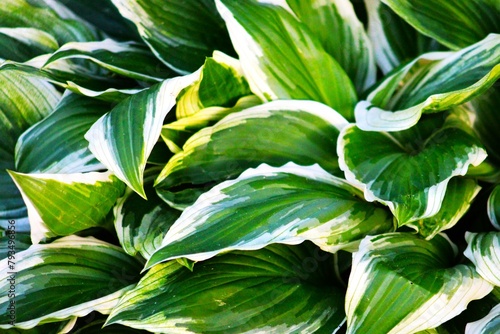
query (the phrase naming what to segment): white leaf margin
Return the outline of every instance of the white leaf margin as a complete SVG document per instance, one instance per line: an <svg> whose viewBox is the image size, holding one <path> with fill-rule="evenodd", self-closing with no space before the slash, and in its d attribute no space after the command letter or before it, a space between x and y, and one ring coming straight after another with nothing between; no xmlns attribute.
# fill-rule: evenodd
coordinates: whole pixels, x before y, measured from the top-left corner
<svg viewBox="0 0 500 334"><path fill-rule="evenodd" d="M181 90L192 84L199 78L201 69L186 76L181 76L164 80L156 94L156 99L153 103L148 103L143 128L143 137L144 149L140 158L143 163L139 172L141 176L143 175L147 159L151 153L160 136L164 119L176 103L176 99ZM99 161L117 176L121 180L131 188L138 191L128 180L120 164L117 163L117 156L112 143L106 137L106 129L108 126L108 115L115 109L99 118L92 126L85 135L85 139L89 142L89 149ZM142 193L138 192L143 198L145 197L144 190Z"/></svg>
<svg viewBox="0 0 500 334"><path fill-rule="evenodd" d="M120 298L126 292L133 289L136 284L134 283L111 294L94 300L60 310L29 321L17 323L14 326L10 324L0 325L1 329L19 328L24 329L30 329L40 324L68 319L74 317L82 317L94 311L98 311L102 314L110 314L112 309L118 304ZM53 248L58 249L67 247L72 248L97 247L103 246L121 251L123 249L91 237L84 238L73 235L61 238L49 244L43 244L33 245L28 249L16 255L26 254L26 252L32 253L40 250ZM37 257L29 257L28 260L20 260L16 261L16 272L44 263L42 257ZM9 285L8 278L10 276L7 263L8 259L0 260L0 274L1 282L5 282ZM7 293L4 297L0 297L0 303L9 299Z"/></svg>
<svg viewBox="0 0 500 334"><path fill-rule="evenodd" d="M500 232L478 233L466 232L465 237L468 245L464 253L467 258L473 262L476 267L477 272L486 280L495 286L500 287ZM483 239L488 234L494 234L493 239L491 244L487 244L483 243ZM481 252L484 251L483 246L489 246L487 251L489 256L482 255Z"/></svg>
<svg viewBox="0 0 500 334"><path fill-rule="evenodd" d="M439 212L445 195L448 183L453 176L464 176L467 172L470 165L477 166L485 160L487 156L486 150L479 148L468 154L468 159L460 164L452 171L450 176L444 180L426 189L428 199L425 212L420 216L413 216L407 223L417 220L431 217ZM376 201L389 207L390 211L395 213L397 203L377 197L371 189L374 182L373 180L366 184L359 180L349 168L345 159L345 145L347 144L344 137L349 130L357 126L357 124L350 124L344 127L339 135L337 143L337 152L339 159L339 167L344 173L347 181L362 191L363 191L365 200L369 202ZM382 134L392 138L388 133L380 132Z"/></svg>
<svg viewBox="0 0 500 334"><path fill-rule="evenodd" d="M101 172L80 173L70 174L26 174L33 178L51 180L61 183L64 183L69 185L78 183L79 184L94 185L99 182L109 183L113 183L118 180L113 179L114 174L109 171L101 173ZM56 236L47 226L43 221L39 213L29 198L25 193L22 188L12 176L11 177L20 192L27 208L28 216L30 227L30 235L32 244L39 244L42 239ZM24 175L23 173L14 172L15 174Z"/></svg>
<svg viewBox="0 0 500 334"><path fill-rule="evenodd" d="M468 323L465 328L465 334L489 334L490 332L484 332L485 327L489 325L490 323L494 322L500 325L500 303L490 310L490 312L484 317L474 322Z"/></svg>

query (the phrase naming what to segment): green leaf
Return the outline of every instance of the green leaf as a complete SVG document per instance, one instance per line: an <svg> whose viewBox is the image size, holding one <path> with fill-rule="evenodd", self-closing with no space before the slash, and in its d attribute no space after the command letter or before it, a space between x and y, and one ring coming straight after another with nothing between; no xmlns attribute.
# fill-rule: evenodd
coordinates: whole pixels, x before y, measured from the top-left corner
<svg viewBox="0 0 500 334"><path fill-rule="evenodd" d="M193 72L203 64L206 57L210 56L215 49L227 53L233 53L223 21L217 13L213 0L190 1L164 0L112 0L113 4L117 7L123 17L127 18L136 25L140 35L156 55L160 59L171 68L180 73L185 74Z"/></svg>
<svg viewBox="0 0 500 334"><path fill-rule="evenodd" d="M254 1L225 1L216 0L219 11L226 22L234 46L239 56L244 72L252 91L263 100L289 99L306 100L314 100L329 105L349 120L353 119L353 108L356 101L356 93L351 81L343 69L324 49L320 41L309 29L306 25L300 22L291 14L281 7L268 4L259 4Z"/></svg>
<svg viewBox="0 0 500 334"><path fill-rule="evenodd" d="M345 71L357 88L359 94L375 83L376 73L375 61L371 43L366 33L362 23L358 20L353 6L349 0L334 0L330 1L316 0L287 0L286 2L297 16L320 40L323 47L340 65Z"/></svg>
<svg viewBox="0 0 500 334"><path fill-rule="evenodd" d="M481 319L472 323L467 324L465 331L466 334L494 334L500 332L500 304L499 304L493 308L488 315Z"/></svg>
<svg viewBox="0 0 500 334"><path fill-rule="evenodd" d="M12 327L9 316L9 308L11 299L8 291L14 279L15 289L16 327L24 329L31 328L40 324L68 319L74 316L83 316L95 310L107 315L116 304L123 293L133 287L138 279L138 273L142 267L138 261L126 255L120 248L93 238L83 238L75 236L69 236L44 245L34 245L27 250L16 254L15 263L15 268L10 267L7 259L0 261L0 328L7 329Z"/></svg>
<svg viewBox="0 0 500 334"><path fill-rule="evenodd" d="M455 265L456 247L443 235L439 235L428 241L408 233L389 233L376 236L369 236L362 240L358 251L353 255L353 263L346 295L347 333L389 333L406 334L433 328L456 316L463 311L471 300L483 298L492 290L492 286L478 275L473 266L461 264Z"/></svg>
<svg viewBox="0 0 500 334"><path fill-rule="evenodd" d="M175 99L179 92L194 81L199 76L196 72L191 75L169 79L148 89L138 93L122 101L110 112L98 120L84 136L89 142L89 148L99 161L136 192L144 198L143 179L144 170L149 156L160 135L164 118L175 104Z"/></svg>
<svg viewBox="0 0 500 334"><path fill-rule="evenodd" d="M497 185L491 193L487 203L487 210L488 216L492 224L496 229L500 230L500 185Z"/></svg>
<svg viewBox="0 0 500 334"><path fill-rule="evenodd" d="M49 34L40 30L32 28L0 28L0 59L5 59L22 62L42 54L54 52L58 47L58 42Z"/></svg>
<svg viewBox="0 0 500 334"><path fill-rule="evenodd" d="M34 125L22 134L17 143L15 152L16 170L25 173L80 173L100 170L105 168L92 154L87 147L88 143L83 136L91 126L95 122L110 109L110 105L101 101L73 94L65 94L50 115Z"/></svg>
<svg viewBox="0 0 500 334"><path fill-rule="evenodd" d="M59 93L47 82L19 71L7 70L0 70L0 85L4 94L0 94L0 133L2 137L0 144L0 195L0 226L5 229L9 220L16 220L19 231L28 231L28 224L26 208L19 192L6 170L14 168L14 152L16 143L21 134L32 125L47 116L55 107L60 97Z"/></svg>
<svg viewBox="0 0 500 334"><path fill-rule="evenodd" d="M434 40L421 34L395 13L386 5L379 0L365 0L368 17L368 33L373 46L376 62L384 74L388 73L399 65L411 60L424 53L441 49L441 46Z"/></svg>
<svg viewBox="0 0 500 334"><path fill-rule="evenodd" d="M229 114L247 109L255 106L261 104L261 100L253 94L248 96L245 96L238 100L234 106L229 108L221 107L210 107L199 110L193 114L179 119L162 127L161 136L164 141L173 153L178 153L182 151L182 148L188 139L198 131L206 127L211 126ZM177 105L177 112L179 109L179 105Z"/></svg>
<svg viewBox="0 0 500 334"><path fill-rule="evenodd" d="M104 322L105 324L105 319L99 319L89 323L84 326L79 328L75 331L72 331L71 334L150 334L150 332L139 330L125 326L119 325L113 325L107 326L103 328Z"/></svg>
<svg viewBox="0 0 500 334"><path fill-rule="evenodd" d="M467 232L465 236L468 246L464 253L465 256L475 264L477 272L487 281L496 286L500 286L500 273L498 269L500 266L500 232L478 233L473 233Z"/></svg>
<svg viewBox="0 0 500 334"><path fill-rule="evenodd" d="M452 177L466 174L469 165L479 165L486 157L486 153L477 139L473 135L467 122L468 115L461 109L456 109L443 122L442 115L436 114L424 118L413 128L399 132L375 132L363 131L355 125L345 126L340 135L338 144L339 164L348 181L358 185L364 192L365 198L369 201L378 201L387 205L396 217L400 226L422 219L431 217L440 211L448 183Z"/></svg>
<svg viewBox="0 0 500 334"><path fill-rule="evenodd" d="M76 60L83 59L87 59L100 66L114 73L127 77L142 81L155 83L173 75L172 71L166 67L147 49L138 44L131 42L117 42L111 39L107 39L97 42L74 42L65 44L49 57L44 67L61 59L71 59Z"/></svg>
<svg viewBox="0 0 500 334"><path fill-rule="evenodd" d="M127 190L126 194L119 200L114 208L115 222L115 226L120 243L125 251L130 255L134 256L139 252L144 258L148 259L161 244L164 237L167 232L176 219L180 216L181 212L172 208L159 198L152 187L146 188L147 201L131 190Z"/></svg>
<svg viewBox="0 0 500 334"><path fill-rule="evenodd" d="M215 106L224 107L232 107L240 97L251 94L248 84L243 74L239 61L233 58L219 52L214 52L213 57L207 58L201 70L199 80L182 91L177 99L176 117L180 119L187 117L192 116L202 109Z"/></svg>
<svg viewBox="0 0 500 334"><path fill-rule="evenodd" d="M500 6L497 0L442 0L434 2L430 2L426 0L381 0L386 4L407 22L413 26L423 34L430 36L451 49L457 50L466 47L479 41L485 37L490 33L500 33Z"/></svg>
<svg viewBox="0 0 500 334"><path fill-rule="evenodd" d="M332 253L342 249L355 250L360 239L369 234L383 233L393 230L393 220L386 210L368 203L356 196L361 194L344 180L333 176L316 165L305 167L290 163L277 169L264 164L255 169L249 169L234 180L221 183L199 197L193 205L184 210L179 219L175 222L167 233L159 249L152 255L147 264L148 268L160 262L182 257L195 261L202 261L221 253L234 250L251 250L263 248L272 243L297 244L310 240L324 250Z"/></svg>
<svg viewBox="0 0 500 334"><path fill-rule="evenodd" d="M227 116L213 126L199 131L186 142L182 151L174 156L165 167L156 180L156 186L167 189L183 184L190 183L196 185L220 181L236 176L248 168L256 167L262 163L279 166L291 161L301 165L309 165L318 163L329 172L339 173L335 148L337 137L341 128L348 123L345 119L328 106L312 101L280 100L256 106Z"/></svg>
<svg viewBox="0 0 500 334"><path fill-rule="evenodd" d="M468 210L473 200L481 189L475 180L458 177L453 177L449 182L447 186L443 201L439 210L434 216L411 223L407 224L411 227L418 231L420 235L429 240L439 233L452 227L457 223Z"/></svg>
<svg viewBox="0 0 500 334"><path fill-rule="evenodd" d="M471 101L475 114L475 118L473 126L482 142L486 148L490 159L498 166L500 166L500 149L498 145L500 141L500 134L498 130L500 127L500 117L498 117L498 105L500 105L500 82L498 82L490 88L483 94L477 97Z"/></svg>
<svg viewBox="0 0 500 334"><path fill-rule="evenodd" d="M500 76L500 35L491 34L483 40L469 47L457 52L439 52L424 54L384 79L368 96L366 101L360 101L356 106L355 113L357 125L363 130L388 131L397 131L404 130L416 124L423 113L434 113L462 104L487 91Z"/></svg>
<svg viewBox="0 0 500 334"><path fill-rule="evenodd" d="M31 239L34 244L39 243L41 239L57 236L65 236L92 227L101 225L104 219L113 206L118 197L122 195L125 187L119 180L110 173L44 174L23 174L10 171L9 173L19 189L27 206L31 230Z"/></svg>
<svg viewBox="0 0 500 334"><path fill-rule="evenodd" d="M126 294L110 315L107 324L121 324L158 333L186 332L195 333L214 333L218 332L231 333L255 332L270 333L331 333L336 331L344 321L343 300L343 291L331 283L335 280L329 275L330 265L330 257L311 247L274 245L258 251L229 253L195 265L193 272L173 261L158 265L152 268L133 290Z"/></svg>
<svg viewBox="0 0 500 334"><path fill-rule="evenodd" d="M89 41L97 39L94 31L83 24L75 20L62 18L57 12L44 3L39 1L21 0L2 0L2 5L0 8L0 27L13 28L21 27L30 28L34 28L52 35L60 45L74 41Z"/></svg>

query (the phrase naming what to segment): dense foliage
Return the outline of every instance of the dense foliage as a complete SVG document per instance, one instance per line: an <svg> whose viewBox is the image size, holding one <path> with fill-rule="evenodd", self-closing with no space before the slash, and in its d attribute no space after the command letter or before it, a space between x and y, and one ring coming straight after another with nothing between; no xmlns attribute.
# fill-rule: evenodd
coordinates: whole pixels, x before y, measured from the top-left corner
<svg viewBox="0 0 500 334"><path fill-rule="evenodd" d="M84 0L2 0L0 4L0 240L0 329L6 333L362 333L500 333L500 144L500 3L496 0Z"/></svg>

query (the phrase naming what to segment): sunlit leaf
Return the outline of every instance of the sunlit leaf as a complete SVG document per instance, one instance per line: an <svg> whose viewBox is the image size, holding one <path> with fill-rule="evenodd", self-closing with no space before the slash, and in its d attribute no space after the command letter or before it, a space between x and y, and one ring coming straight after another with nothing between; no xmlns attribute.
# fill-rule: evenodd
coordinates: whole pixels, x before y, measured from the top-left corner
<svg viewBox="0 0 500 334"><path fill-rule="evenodd" d="M23 174L10 171L9 173L14 180L22 195L27 207L31 230L31 239L34 245L44 238L69 235L87 228L97 226L103 223L104 219L113 206L117 198L122 195L125 187L122 182L108 172L104 173L50 174Z"/></svg>
<svg viewBox="0 0 500 334"><path fill-rule="evenodd" d="M350 79L340 65L324 49L320 41L309 29L306 25L300 22L291 14L281 7L264 3L260 4L254 1L240 1L216 0L218 8L227 25L234 46L238 54L244 72L253 93L259 96L262 100L291 99L319 101L333 108L350 121L353 117L353 107L356 100L356 93Z"/></svg>
<svg viewBox="0 0 500 334"><path fill-rule="evenodd" d="M328 1L320 0L287 0L286 2L297 16L320 40L325 50L334 57L355 85L359 94L376 82L375 81L376 72L374 56L371 43L366 33L362 23L358 20L353 6L349 0L332 0Z"/></svg>
<svg viewBox="0 0 500 334"><path fill-rule="evenodd" d="M456 246L441 234L428 241L410 233L390 233L364 238L360 245L359 251L354 254L352 270L349 279L346 297L347 333L374 333L409 334L436 327L462 312L470 301L484 297L492 290L492 286L478 275L472 265L456 264Z"/></svg>
<svg viewBox="0 0 500 334"><path fill-rule="evenodd" d="M423 113L433 113L445 110L464 103L485 92L500 78L500 35L492 34L469 47L456 52L439 52L424 54L408 64L383 79L369 95L365 101L361 101L356 105L355 114L357 124L362 130L389 131L398 131L406 129L416 124Z"/></svg>

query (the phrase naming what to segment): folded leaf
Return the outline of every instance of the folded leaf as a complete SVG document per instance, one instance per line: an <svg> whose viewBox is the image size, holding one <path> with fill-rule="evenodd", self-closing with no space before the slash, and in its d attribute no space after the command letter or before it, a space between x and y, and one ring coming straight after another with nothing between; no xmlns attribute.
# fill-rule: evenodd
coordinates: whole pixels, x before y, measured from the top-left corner
<svg viewBox="0 0 500 334"><path fill-rule="evenodd" d="M487 203L487 210L488 216L492 224L496 229L500 230L500 185L499 185L494 188L494 189L490 195L490 196Z"/></svg>
<svg viewBox="0 0 500 334"><path fill-rule="evenodd" d="M452 227L459 221L468 210L473 200L481 189L475 180L458 177L453 177L448 183L441 207L438 212L434 216L411 223L407 225L418 231L420 235L429 240L439 233Z"/></svg>
<svg viewBox="0 0 500 334"><path fill-rule="evenodd" d="M88 143L83 136L91 126L95 122L110 109L110 105L101 101L73 94L65 94L50 115L34 125L22 134L17 143L15 152L16 170L25 173L81 173L106 169L93 155L88 148Z"/></svg>
<svg viewBox="0 0 500 334"><path fill-rule="evenodd" d="M210 56L215 49L227 53L233 53L224 24L217 12L213 0L190 1L164 0L151 0L146 2L138 0L112 0L113 4L117 7L121 15L131 21L136 25L141 37L150 47L157 57L170 67L180 73L185 74L193 72L203 64L206 57Z"/></svg>
<svg viewBox="0 0 500 334"><path fill-rule="evenodd" d="M346 120L332 109L318 102L310 101L280 100L256 106L227 116L213 126L199 131L188 140L180 153L176 154L169 162L156 180L156 186L162 188L170 188L183 184L190 183L195 185L221 181L231 177L235 177L248 168L255 167L263 163L279 166L291 161L303 165L318 163L329 172L338 172L337 158L335 154L335 147L338 134L341 128L347 124Z"/></svg>
<svg viewBox="0 0 500 334"><path fill-rule="evenodd" d="M263 100L290 99L319 101L333 108L350 121L353 117L353 108L356 101L356 92L349 78L338 62L333 59L324 49L320 41L309 29L305 24L300 22L291 14L281 7L268 4L260 4L255 1L238 1L216 0L217 7L225 21L234 46L238 54L244 72L252 91Z"/></svg>
<svg viewBox="0 0 500 334"><path fill-rule="evenodd" d="M364 238L353 258L353 265L349 279L346 297L347 333L395 333L399 334L412 333L433 328L456 316L463 311L471 300L483 298L492 290L492 286L478 275L473 266L461 264L455 265L456 247L444 235L438 235L431 240L427 241L409 233L390 233Z"/></svg>
<svg viewBox="0 0 500 334"><path fill-rule="evenodd" d="M34 245L27 250L16 254L15 259L5 259L0 262L0 328L7 329L11 327L8 309L11 299L8 294L10 283L15 280L15 288L16 328L28 329L43 323L55 322L77 316L84 316L94 310L107 315L116 304L123 293L133 287L137 281L141 267L138 261L126 255L120 248L93 238L85 238L70 236L56 240L50 244Z"/></svg>
<svg viewBox="0 0 500 334"><path fill-rule="evenodd" d="M1 69L0 74L0 87L4 93L0 95L0 132L2 139L0 143L0 190L0 226L5 229L9 220L16 220L18 231L25 231L29 230L26 208L19 192L6 170L14 168L14 152L16 143L21 134L32 125L47 116L55 107L61 96L56 89L45 81L19 71Z"/></svg>
<svg viewBox="0 0 500 334"><path fill-rule="evenodd" d="M420 33L399 16L380 0L363 0L366 6L368 17L368 33L373 46L376 62L384 74L388 73L399 65L411 60L424 53L441 49L441 46L434 40Z"/></svg>
<svg viewBox="0 0 500 334"><path fill-rule="evenodd" d="M465 329L465 334L492 334L500 332L500 304L499 304L493 308L488 315L481 319L472 323L468 323Z"/></svg>
<svg viewBox="0 0 500 334"><path fill-rule="evenodd" d="M255 169L248 169L235 180L223 182L199 197L193 205L184 210L181 216L172 226L166 235L161 246L150 258L147 267L164 261L182 257L195 261L201 261L231 250L251 250L263 248L272 243L297 244L310 240L324 250L332 253L344 248L355 250L357 242L367 235L387 232L393 229L392 217L383 209L370 204L355 196L360 195L358 191L342 179L330 175L317 165L305 167L290 163L282 167L274 168L264 164Z"/></svg>
<svg viewBox="0 0 500 334"><path fill-rule="evenodd" d="M200 78L193 84L182 91L177 99L176 117L180 119L193 115L202 109L215 106L224 107L232 107L238 99L244 96L251 94L248 84L243 74L239 61L220 52L214 52L213 57L207 58L200 72Z"/></svg>
<svg viewBox="0 0 500 334"><path fill-rule="evenodd" d="M485 37L490 33L500 33L500 22L498 19L500 15L500 6L497 0L442 0L434 2L430 2L426 0L381 0L386 4L406 21L422 33L434 38L444 45L456 50L466 47L477 42Z"/></svg>
<svg viewBox="0 0 500 334"><path fill-rule="evenodd" d="M439 52L424 54L384 79L368 96L366 101L361 101L356 105L355 114L357 124L362 130L389 131L398 131L406 129L416 124L423 113L432 113L442 111L464 103L485 92L500 78L500 35L492 34L477 43L457 52Z"/></svg>
<svg viewBox="0 0 500 334"><path fill-rule="evenodd" d="M30 222L32 243L37 244L44 238L69 235L88 228L101 225L117 199L121 196L125 188L122 182L108 172L104 173L50 174L23 174L10 171L9 173L20 190L27 207Z"/></svg>
<svg viewBox="0 0 500 334"><path fill-rule="evenodd" d="M0 60L2 59L22 62L45 53L52 53L58 48L58 44L52 35L40 30L32 28L0 28Z"/></svg>
<svg viewBox="0 0 500 334"><path fill-rule="evenodd" d="M87 59L96 64L112 72L120 75L138 80L155 83L161 81L165 78L173 76L174 72L165 66L147 49L138 44L127 42L117 42L111 39L107 39L97 42L74 42L65 44L50 56L44 67L61 59L70 59L74 60L81 59Z"/></svg>
<svg viewBox="0 0 500 334"><path fill-rule="evenodd" d="M45 32L53 36L60 45L73 41L90 41L96 39L96 33L92 29L78 21L71 19L62 18L58 13L46 4L39 1L35 2L26 0L2 0L2 5L0 8L0 27L17 28L17 27L34 28Z"/></svg>
<svg viewBox="0 0 500 334"><path fill-rule="evenodd" d="M168 79L161 83L127 98L119 104L110 112L98 120L84 136L89 142L89 148L99 161L136 192L144 198L143 179L144 170L149 156L160 135L164 118L175 104L175 98L181 90L192 83L198 76L197 72L190 75Z"/></svg>
<svg viewBox="0 0 500 334"><path fill-rule="evenodd" d="M364 29L363 24L358 20L353 6L349 0L334 0L330 1L314 0L287 0L287 3L300 20L319 38L324 48L340 65L345 71L360 93L372 85L375 81L376 72L374 56L371 43Z"/></svg>
<svg viewBox="0 0 500 334"><path fill-rule="evenodd" d="M270 333L335 333L344 321L343 300L343 291L331 283L335 280L329 276L330 262L328 256L310 247L289 247L282 245L274 245L258 251L230 253L196 264L192 272L174 261L158 265L152 268L133 290L123 296L118 305L110 315L107 324L121 324L158 333L186 332L193 333L212 333L216 332L233 333L253 332Z"/></svg>
<svg viewBox="0 0 500 334"><path fill-rule="evenodd" d="M473 233L467 232L465 236L468 246L463 254L475 264L477 272L487 281L496 286L500 286L500 271L497 269L500 268L500 232L478 233Z"/></svg>
<svg viewBox="0 0 500 334"><path fill-rule="evenodd" d="M486 153L477 139L472 133L465 119L467 116L462 109L456 109L443 121L441 115L432 115L423 119L414 127L408 130L399 132L373 132L363 131L355 125L346 126L341 132L338 143L339 164L348 181L359 185L368 201L378 201L387 205L396 217L400 226L422 219L430 217L438 213L442 205L448 183L453 176L465 175L470 164L477 167L486 157Z"/></svg>

